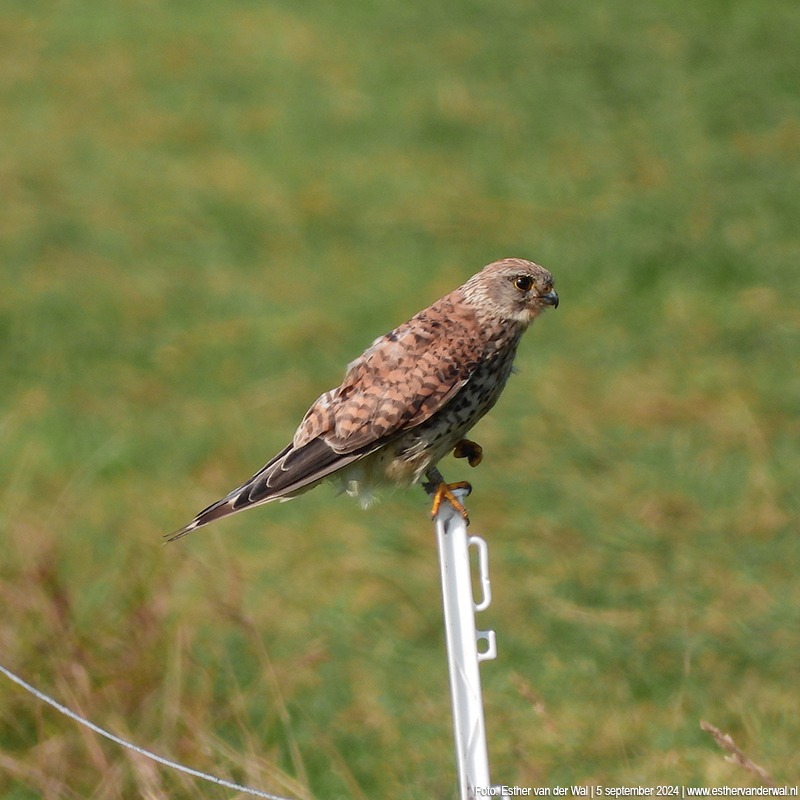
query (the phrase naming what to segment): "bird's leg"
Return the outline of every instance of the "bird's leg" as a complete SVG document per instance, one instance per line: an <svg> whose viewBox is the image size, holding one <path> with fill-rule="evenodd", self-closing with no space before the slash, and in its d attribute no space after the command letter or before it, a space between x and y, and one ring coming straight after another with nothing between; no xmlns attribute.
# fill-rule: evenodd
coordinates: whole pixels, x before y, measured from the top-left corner
<svg viewBox="0 0 800 800"><path fill-rule="evenodd" d="M456 511L469 523L468 512L452 491L459 489L465 489L469 495L472 487L468 482L462 481L449 484L445 483L443 477L437 468L433 467L424 474L428 481L423 486L427 493L433 498L431 516L435 518L444 499L448 500Z"/></svg>
<svg viewBox="0 0 800 800"><path fill-rule="evenodd" d="M481 446L475 442L467 439L463 439L456 444L453 454L454 458L467 458L468 462L471 467L476 467L481 463L483 456L483 450Z"/></svg>

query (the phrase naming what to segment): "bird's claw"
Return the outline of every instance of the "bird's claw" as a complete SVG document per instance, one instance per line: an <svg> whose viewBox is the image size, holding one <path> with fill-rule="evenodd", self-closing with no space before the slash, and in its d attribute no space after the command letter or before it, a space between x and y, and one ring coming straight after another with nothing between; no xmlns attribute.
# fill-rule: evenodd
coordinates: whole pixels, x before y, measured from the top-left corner
<svg viewBox="0 0 800 800"><path fill-rule="evenodd" d="M483 458L483 450L481 446L475 442L467 439L463 439L456 444L453 453L454 458L466 458L471 467L477 467L481 462Z"/></svg>
<svg viewBox="0 0 800 800"><path fill-rule="evenodd" d="M431 517L435 518L439 511L442 501L446 499L462 517L469 524L468 512L464 506L454 494L454 490L466 490L467 495L471 492L472 488L468 482L464 481L449 484L442 482L437 485L433 493L433 497L431 513Z"/></svg>

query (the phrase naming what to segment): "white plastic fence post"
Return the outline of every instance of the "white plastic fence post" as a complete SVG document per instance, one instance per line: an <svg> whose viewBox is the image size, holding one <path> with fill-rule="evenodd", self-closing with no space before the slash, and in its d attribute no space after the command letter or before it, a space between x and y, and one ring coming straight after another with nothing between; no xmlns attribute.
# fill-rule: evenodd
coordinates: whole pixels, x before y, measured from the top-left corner
<svg viewBox="0 0 800 800"><path fill-rule="evenodd" d="M491 592L488 574L488 552L485 540L476 536L468 536L466 523L448 502L442 502L435 521L441 573L445 632L451 693L456 756L461 800L477 800L489 796L490 786L488 756L479 668L479 661L496 658L495 631L476 631L475 612L485 610L491 602ZM478 564L482 596L479 603L474 603L469 553L470 545L478 549ZM486 641L486 649L480 653L478 649L478 638ZM456 490L460 503L467 493Z"/></svg>

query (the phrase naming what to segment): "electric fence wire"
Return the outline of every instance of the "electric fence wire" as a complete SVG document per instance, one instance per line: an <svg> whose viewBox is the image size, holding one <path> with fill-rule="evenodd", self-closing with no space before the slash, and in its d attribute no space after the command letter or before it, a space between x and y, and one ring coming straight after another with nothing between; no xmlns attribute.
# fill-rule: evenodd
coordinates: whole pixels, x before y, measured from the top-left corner
<svg viewBox="0 0 800 800"><path fill-rule="evenodd" d="M269 800L292 800L287 798L237 784L202 772L185 766L165 758L120 738L85 719L32 686L4 667L0 664L0 671L12 681L33 695L38 699L48 704L63 714L98 734L123 747L157 762L167 767L216 784L225 788L244 793Z"/></svg>

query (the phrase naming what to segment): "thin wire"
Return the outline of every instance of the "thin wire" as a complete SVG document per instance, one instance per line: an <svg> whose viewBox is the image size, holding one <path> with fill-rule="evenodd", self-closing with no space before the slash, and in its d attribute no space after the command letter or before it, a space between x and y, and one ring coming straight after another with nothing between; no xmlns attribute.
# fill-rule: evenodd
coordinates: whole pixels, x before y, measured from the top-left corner
<svg viewBox="0 0 800 800"><path fill-rule="evenodd" d="M240 785L190 768L164 758L124 740L90 722L41 692L5 668L0 664L0 671L10 679L42 701L50 705L63 714L113 742L168 767L182 772L191 776L203 779L229 789L270 800L291 800L287 798Z"/></svg>

